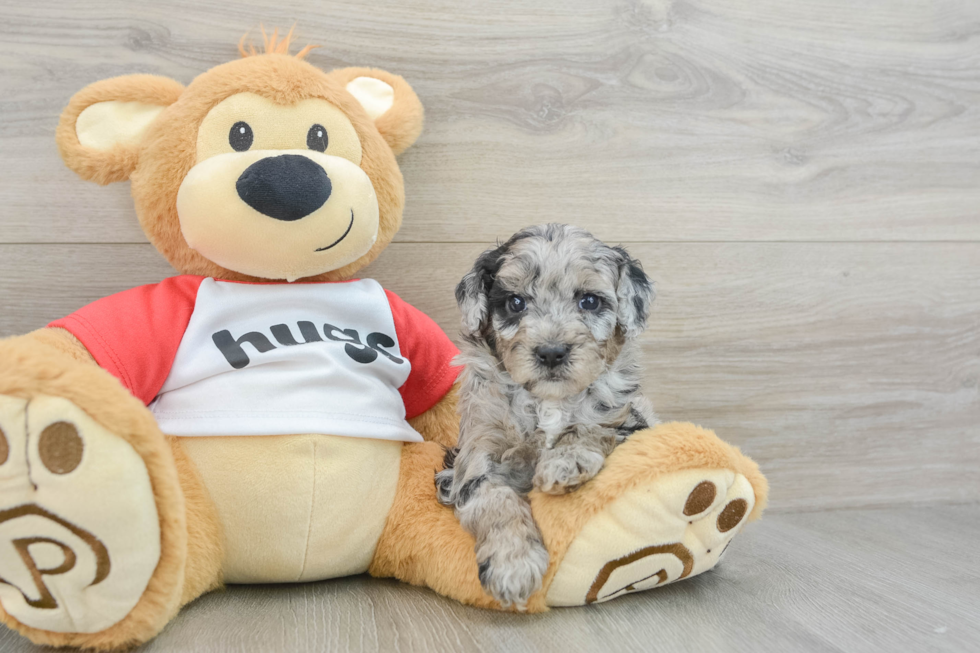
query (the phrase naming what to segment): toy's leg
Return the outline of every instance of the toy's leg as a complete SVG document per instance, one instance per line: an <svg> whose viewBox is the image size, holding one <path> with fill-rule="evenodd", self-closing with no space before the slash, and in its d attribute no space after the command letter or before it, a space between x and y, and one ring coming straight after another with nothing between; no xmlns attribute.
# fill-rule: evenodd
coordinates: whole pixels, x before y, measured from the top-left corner
<svg viewBox="0 0 980 653"><path fill-rule="evenodd" d="M158 429L151 413L109 374L95 365L78 342L61 330L45 330L0 342L0 621L38 643L104 649L122 648L146 641L160 631L183 603L219 583L220 538L209 500L177 441L169 441Z"/></svg>
<svg viewBox="0 0 980 653"><path fill-rule="evenodd" d="M480 584L473 537L462 529L451 508L440 505L436 500L434 474L443 468L444 448L434 442L403 445L398 489L369 571L375 577L393 577L415 585L428 586L437 592L467 604L490 608L499 608L499 604L484 592Z"/></svg>
<svg viewBox="0 0 980 653"><path fill-rule="evenodd" d="M756 464L710 432L689 424L674 423L635 433L609 456L602 471L582 488L561 497L532 492L532 511L549 552L550 562L541 590L526 605L529 612L545 611L548 606L577 605L599 602L695 575L714 566L727 544L746 522L758 517L765 504L768 487ZM451 509L436 503L433 473L442 468L443 449L433 443L405 445L398 492L369 573L378 576L392 576L416 585L424 585L464 603L491 608L501 607L480 587L473 538L461 529Z"/></svg>
<svg viewBox="0 0 980 653"><path fill-rule="evenodd" d="M531 598L529 609L600 602L696 575L713 567L742 525L759 517L767 501L768 485L755 463L705 429L686 423L669 423L635 433L609 456L601 473L577 491L560 496L531 493L532 509L552 558L540 592Z"/></svg>

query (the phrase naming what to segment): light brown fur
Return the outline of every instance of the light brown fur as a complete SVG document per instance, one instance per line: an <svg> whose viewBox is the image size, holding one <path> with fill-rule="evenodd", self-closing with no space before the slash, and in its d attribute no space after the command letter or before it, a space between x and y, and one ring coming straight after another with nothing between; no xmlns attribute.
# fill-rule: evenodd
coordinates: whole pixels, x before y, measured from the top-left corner
<svg viewBox="0 0 980 653"><path fill-rule="evenodd" d="M278 28L275 28L271 34L267 34L263 26L260 27L264 45L264 52L267 54L288 54L295 28L295 24L281 40L278 39ZM246 49L245 44L250 35L246 33L241 38L238 45L239 52L242 57L255 56L259 54L251 43ZM319 47L318 45L307 45L294 55L298 59L302 59L312 50Z"/></svg>
<svg viewBox="0 0 980 653"><path fill-rule="evenodd" d="M533 515L540 529L551 560L541 588L527 603L527 612L547 611L545 598L555 574L572 542L590 519L629 490L645 485L666 474L691 469L729 469L745 475L755 492L756 503L747 520L759 519L767 503L768 484L755 463L736 448L720 440L713 432L689 423L671 422L635 433L610 455L602 472L593 480L575 492L563 495L549 495L535 491L530 496ZM500 604L484 592L478 579L473 537L460 528L451 508L436 504L432 475L443 467L443 450L433 442L405 445L402 458L399 488L369 573L375 576L392 577L416 585L423 585L461 602L480 607L500 609Z"/></svg>
<svg viewBox="0 0 980 653"><path fill-rule="evenodd" d="M439 505L435 498L434 473L442 468L444 449L434 442L404 445L398 489L369 571L371 575L378 577L394 577L410 584L429 587L438 592L467 604L488 608L499 608L499 604L486 594L479 583L473 537L461 529L451 509Z"/></svg>
<svg viewBox="0 0 980 653"><path fill-rule="evenodd" d="M343 280L374 259L386 246L399 227L405 195L400 173L392 152L359 105L344 89L346 82L366 72L362 69L351 69L351 75L327 74L287 54L289 38L275 44L275 37L265 45L273 54L232 62L203 74L188 88L166 78L144 75L127 76L96 82L74 96L63 114L56 137L66 164L84 178L104 184L130 177L139 219L150 239L175 267L183 272L236 280L257 280L214 264L188 248L180 232L174 203L180 182L195 161L194 144L197 126L213 105L236 92L253 92L285 105L313 96L330 100L347 114L359 135L364 152L361 165L370 178L378 196L381 220L378 239L371 251L346 267L320 275L313 280ZM214 508L194 468L175 437L169 439L184 495L188 526L187 562L180 604L220 585L221 548L220 529ZM74 125L80 113L93 103L111 100L169 106L138 147L118 146L107 152L97 153L79 144ZM421 130L421 104L401 78L383 72L385 81L398 86L401 103L395 107L414 116L407 136L393 127L389 133L401 147L408 147ZM35 337L79 360L91 361L91 357L71 335L60 330L40 330ZM106 637L113 641L117 635L107 632Z"/></svg>
<svg viewBox="0 0 980 653"><path fill-rule="evenodd" d="M412 427L421 434L426 441L435 443L447 448L454 447L458 438L459 424L459 417L457 413L458 395L458 386L453 386L449 393L425 413L409 420Z"/></svg>
<svg viewBox="0 0 980 653"><path fill-rule="evenodd" d="M361 166L370 178L378 198L380 221L378 237L372 249L350 265L312 277L313 281L345 280L379 256L400 226L404 195L402 178L394 154L410 146L421 132L423 108L412 90L400 77L379 70L354 68L326 73L286 53L289 38L270 48L275 54L253 56L217 67L197 78L188 88L171 79L150 75L129 75L96 82L74 95L62 115L56 137L65 164L83 178L103 185L130 178L138 217L148 237L173 266L184 273L207 275L223 279L251 281L257 279L218 266L189 248L181 235L174 202L181 181L194 164L197 127L212 106L234 93L251 92L285 105L307 98L324 98L346 113L358 134L363 151ZM127 617L110 628L95 634L54 633L27 627L0 610L0 620L40 644L113 650L141 643L155 636L185 603L221 585L222 537L217 514L197 472L178 440L161 434L149 410L97 364L76 337L61 329L42 329L0 342L0 394L26 398L41 394L68 398L106 428L126 440L146 462L160 515L162 544L159 564L143 596ZM138 145L118 145L104 152L81 146L74 126L81 112L93 104L106 101L136 102L167 107ZM395 104L375 126L359 103L344 89L349 80L367 74L376 76L395 88ZM455 396L449 396L428 413L414 419L429 439L452 443L456 433Z"/></svg>
<svg viewBox="0 0 980 653"><path fill-rule="evenodd" d="M184 487L192 496L200 490L195 487L194 478L181 477L171 449L148 409L120 385L118 380L94 364L82 362L88 354L77 341L73 344L65 332L55 333L43 329L33 333L0 341L0 358L4 363L0 377L0 394L28 399L41 395L65 397L98 422L126 441L140 455L147 468L155 497L161 532L161 552L156 571L139 602L124 619L106 630L92 634L57 633L35 629L19 623L0 609L0 621L26 635L34 642L56 646L80 646L99 649L112 649L136 644L147 640L159 632L183 604L183 585L187 572L188 530L200 533L208 530L206 510L190 514L200 522L189 529ZM220 542L213 541L194 546L206 549L220 548Z"/></svg>
<svg viewBox="0 0 980 653"><path fill-rule="evenodd" d="M181 606L206 592L221 586L220 572L222 556L221 529L216 512L193 464L183 451L178 438L163 436L169 445L176 469L186 515L187 541L186 567L184 571L183 588L180 601ZM95 362L87 350L71 333L59 328L39 329L24 336L3 341L0 346L9 345L17 349L19 344L29 349L34 345L41 352L47 349L50 354L96 367ZM49 393L52 389L42 388L36 394ZM107 400L98 404L104 407L109 404ZM0 389L5 394L18 394ZM96 376L105 376L100 369ZM117 381L110 376L111 383Z"/></svg>
<svg viewBox="0 0 980 653"><path fill-rule="evenodd" d="M184 605L201 595L222 586L221 570L223 557L222 528L213 503L194 464L184 451L179 438L167 436L167 440L170 445L184 497L187 529L187 561L185 569L180 605Z"/></svg>
<svg viewBox="0 0 980 653"><path fill-rule="evenodd" d="M81 146L75 128L76 121L84 109L96 103L109 101L140 102L153 105L166 106L176 101L184 90L183 85L169 78L152 75L128 75L99 81L89 85L74 95L62 114L56 133L56 139L61 155L67 166L84 179L103 185L128 179L136 167L139 159L139 145L118 145L105 153Z"/></svg>
<svg viewBox="0 0 980 653"><path fill-rule="evenodd" d="M103 184L130 178L138 217L147 236L173 267L185 273L239 281L258 281L262 279L224 268L189 248L182 234L176 210L176 197L181 181L195 164L197 127L212 107L235 93L251 92L285 106L309 98L322 98L337 106L348 116L361 141L363 156L360 165L373 184L378 199L380 218L378 237L370 251L348 265L304 279L309 282L347 280L382 253L400 226L404 201L404 183L394 155L410 146L421 132L423 113L420 101L403 78L380 70L361 68L342 69L326 73L305 62L285 54L269 54L233 61L216 67L196 78L186 89L169 79L146 75L130 75L94 83L74 96L62 115L56 137L66 164L84 178ZM118 146L107 152L96 152L79 144L74 125L81 112L92 104L109 100L136 101L167 106L149 128L139 148ZM375 124L345 88L350 79L370 74L393 86L396 103Z"/></svg>
<svg viewBox="0 0 980 653"><path fill-rule="evenodd" d="M603 471L579 491L564 495L549 495L535 491L530 496L533 514L543 534L551 559L542 590L529 600L529 610L543 610L547 589L572 541L590 519L629 490L647 484L664 474L692 469L729 469L745 476L755 491L756 503L747 521L758 520L766 506L768 498L768 483L754 462L734 447L720 440L713 432L690 423L672 422L661 424L651 429L635 433L609 456Z"/></svg>

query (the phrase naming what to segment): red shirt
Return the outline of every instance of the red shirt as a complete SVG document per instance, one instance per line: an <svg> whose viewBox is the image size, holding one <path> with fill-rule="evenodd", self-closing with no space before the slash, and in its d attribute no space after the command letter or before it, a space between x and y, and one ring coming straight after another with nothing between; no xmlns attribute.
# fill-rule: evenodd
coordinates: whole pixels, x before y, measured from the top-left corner
<svg viewBox="0 0 980 653"><path fill-rule="evenodd" d="M68 329L85 345L96 361L153 410L163 431L175 435L226 435L315 433L416 441L421 439L405 421L427 411L449 391L459 371L450 362L459 351L432 319L370 279L336 283L288 284L245 284L184 275L103 298L48 326Z"/></svg>

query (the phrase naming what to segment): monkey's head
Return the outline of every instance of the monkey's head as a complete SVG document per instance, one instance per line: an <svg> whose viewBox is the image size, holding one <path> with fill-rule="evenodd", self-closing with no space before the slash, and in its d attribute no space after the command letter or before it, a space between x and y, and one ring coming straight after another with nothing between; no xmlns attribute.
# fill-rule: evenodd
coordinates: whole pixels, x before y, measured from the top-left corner
<svg viewBox="0 0 980 653"><path fill-rule="evenodd" d="M324 72L298 57L286 54L288 41L276 44L274 36L263 54L253 54L208 70L185 88L173 79L149 75L128 75L95 82L77 93L63 112L56 138L65 163L83 178L103 184L130 179L138 218L148 238L179 272L233 280L340 280L349 278L374 259L387 246L400 226L404 201L403 181L395 156L413 143L421 131L423 112L417 96L401 77L376 69L347 68Z"/></svg>

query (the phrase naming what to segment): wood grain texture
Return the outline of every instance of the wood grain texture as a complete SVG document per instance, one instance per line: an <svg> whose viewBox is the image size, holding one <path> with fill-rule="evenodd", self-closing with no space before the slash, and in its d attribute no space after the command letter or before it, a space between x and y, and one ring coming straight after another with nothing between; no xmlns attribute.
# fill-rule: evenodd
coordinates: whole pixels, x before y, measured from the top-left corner
<svg viewBox="0 0 980 653"><path fill-rule="evenodd" d="M772 483L772 505L776 510L885 505L909 502L980 500L980 388L980 244L679 243L633 245L631 249L656 281L658 294L648 331L643 336L646 390L662 418L693 421L715 430L760 463ZM149 245L0 245L0 335L28 332L97 298L174 273ZM395 244L365 272L429 314L454 338L458 332L458 313L451 290L484 246Z"/></svg>
<svg viewBox="0 0 980 653"><path fill-rule="evenodd" d="M972 0L810 0L806 2L723 0L570 0L563 2L399 0L278 3L262 0L228 2L188 0L23 2L2 0L0 70L0 242L142 242L123 183L106 189L78 183L60 163L52 138L58 116L71 94L89 82L122 73L145 72L172 76L183 82L233 57L240 34L257 25L299 25L300 39L321 44L309 59L318 66L374 65L402 74L415 86L428 110L428 124L419 144L402 158L409 198L400 242L484 242L549 219L577 223L611 240L977 240L980 236L980 47L980 4Z"/></svg>
<svg viewBox="0 0 980 653"><path fill-rule="evenodd" d="M311 584L237 587L203 597L183 610L158 638L137 650L155 653L178 651L334 651L403 653L441 651L508 653L621 651L625 652L772 653L800 651L863 653L893 651L974 652L980 633L980 560L975 543L980 535L980 505L780 514L749 526L735 541L715 571L675 584L587 608L561 608L536 616L501 614L465 607L426 590L388 581L357 577ZM0 650L11 653L43 650L0 627Z"/></svg>

